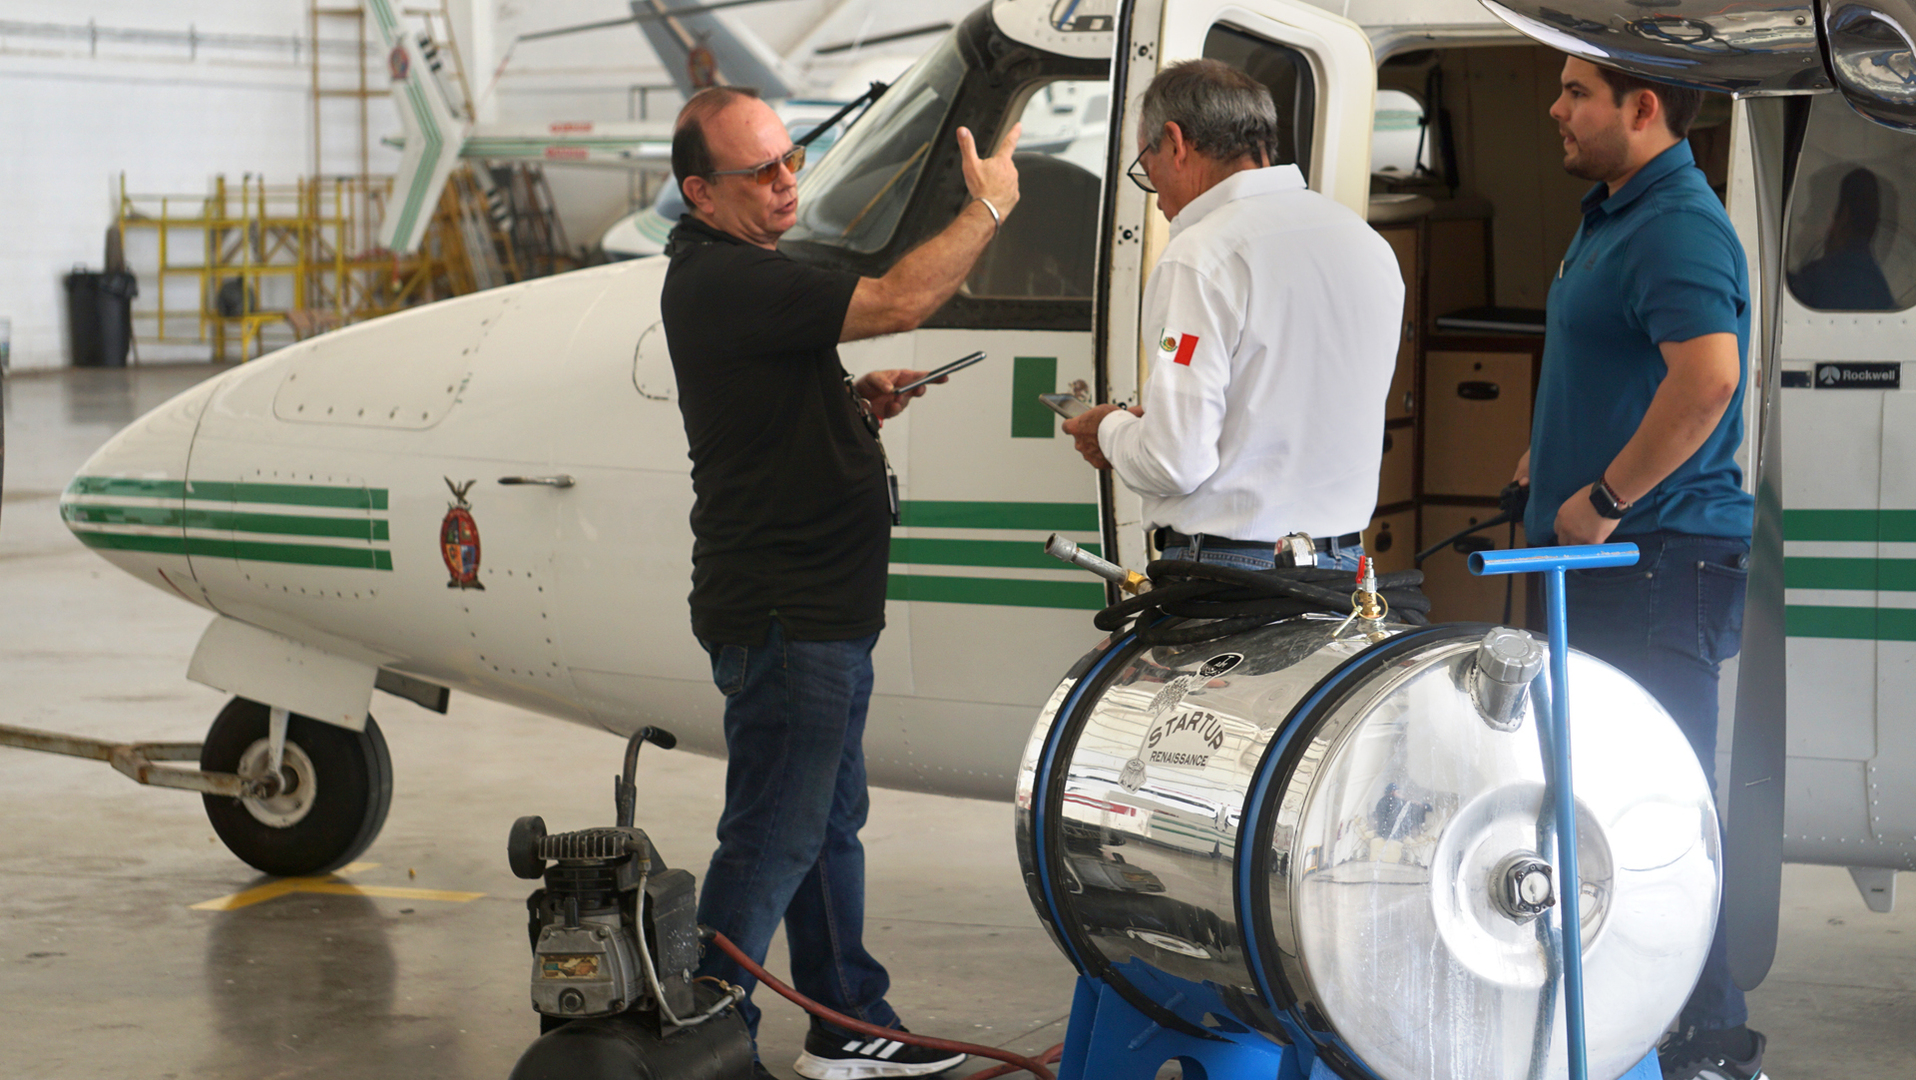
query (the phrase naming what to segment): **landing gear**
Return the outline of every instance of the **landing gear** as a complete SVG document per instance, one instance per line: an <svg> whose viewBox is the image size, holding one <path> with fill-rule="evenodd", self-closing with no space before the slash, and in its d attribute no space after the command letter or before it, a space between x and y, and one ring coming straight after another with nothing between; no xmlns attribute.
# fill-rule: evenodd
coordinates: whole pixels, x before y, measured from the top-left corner
<svg viewBox="0 0 1916 1080"><path fill-rule="evenodd" d="M219 837L236 856L265 873L280 876L312 875L339 868L364 851L377 836L389 809L392 786L391 760L380 729L369 715L362 733L296 715L289 717L278 782L271 780L270 712L267 705L237 697L223 709L211 727L200 752L200 767L207 772L236 773L246 780L266 780L267 792L239 797L203 795L209 819Z"/></svg>

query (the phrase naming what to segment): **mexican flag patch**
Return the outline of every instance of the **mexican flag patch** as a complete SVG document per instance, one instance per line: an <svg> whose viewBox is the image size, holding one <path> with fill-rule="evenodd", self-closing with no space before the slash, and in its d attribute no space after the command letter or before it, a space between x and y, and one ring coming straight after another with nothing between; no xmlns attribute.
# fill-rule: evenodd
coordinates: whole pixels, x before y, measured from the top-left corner
<svg viewBox="0 0 1916 1080"><path fill-rule="evenodd" d="M1162 331L1158 347L1160 353L1169 356L1173 362L1180 365L1189 366L1199 339L1195 335L1175 333L1168 329Z"/></svg>

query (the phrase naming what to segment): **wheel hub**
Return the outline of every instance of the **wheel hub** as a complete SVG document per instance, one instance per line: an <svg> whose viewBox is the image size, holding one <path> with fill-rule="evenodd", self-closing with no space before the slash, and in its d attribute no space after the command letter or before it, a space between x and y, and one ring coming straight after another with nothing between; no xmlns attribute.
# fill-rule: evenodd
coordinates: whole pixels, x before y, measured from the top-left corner
<svg viewBox="0 0 1916 1080"><path fill-rule="evenodd" d="M298 745L289 741L284 746L281 768L276 776L270 771L271 751L269 740L262 738L251 744L240 757L237 774L248 782L252 793L241 797L240 801L254 818L269 827L286 828L298 823L310 812L317 792L315 769L310 759Z"/></svg>

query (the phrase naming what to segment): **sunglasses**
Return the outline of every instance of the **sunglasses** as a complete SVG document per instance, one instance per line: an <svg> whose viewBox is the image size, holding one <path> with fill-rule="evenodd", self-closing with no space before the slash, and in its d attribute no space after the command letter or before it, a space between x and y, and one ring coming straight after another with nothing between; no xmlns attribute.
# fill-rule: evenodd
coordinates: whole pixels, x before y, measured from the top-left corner
<svg viewBox="0 0 1916 1080"><path fill-rule="evenodd" d="M709 173L709 177L730 176L750 176L758 186L769 186L778 176L781 164L795 174L803 168L806 158L806 145L798 144L781 156L755 166L741 169L719 170Z"/></svg>

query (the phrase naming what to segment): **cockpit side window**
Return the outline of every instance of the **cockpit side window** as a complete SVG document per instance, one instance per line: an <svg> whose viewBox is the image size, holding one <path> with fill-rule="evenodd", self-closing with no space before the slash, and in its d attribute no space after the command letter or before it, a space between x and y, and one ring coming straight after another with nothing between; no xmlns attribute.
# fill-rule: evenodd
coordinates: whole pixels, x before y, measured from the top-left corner
<svg viewBox="0 0 1916 1080"><path fill-rule="evenodd" d="M1220 60L1252 76L1269 89L1276 107L1279 131L1274 164L1295 163L1307 178L1310 174L1310 153L1314 136L1315 104L1314 76L1307 55L1296 49L1249 34L1226 24L1215 24L1207 33L1203 49L1204 58Z"/></svg>
<svg viewBox="0 0 1916 1080"><path fill-rule="evenodd" d="M1032 87L1019 119L1024 129L1015 159L1020 179L1020 205L978 261L963 287L966 296L983 299L1089 299L1095 287L1098 213L1106 162L1110 106L1109 82L1105 80L1059 80Z"/></svg>
<svg viewBox="0 0 1916 1080"><path fill-rule="evenodd" d="M1907 135L1884 128L1855 114L1838 95L1827 95L1815 100L1792 195L1785 261L1789 290L1802 305L1818 311L1893 312L1916 307L1916 148Z"/></svg>

